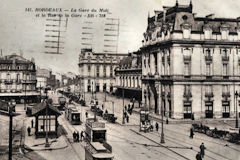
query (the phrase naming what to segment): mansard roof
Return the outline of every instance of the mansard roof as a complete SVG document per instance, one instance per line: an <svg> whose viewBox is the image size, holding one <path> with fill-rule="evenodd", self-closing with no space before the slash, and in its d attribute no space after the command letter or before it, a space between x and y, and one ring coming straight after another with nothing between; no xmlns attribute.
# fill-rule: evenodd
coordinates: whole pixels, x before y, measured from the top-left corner
<svg viewBox="0 0 240 160"><path fill-rule="evenodd" d="M172 31L181 31L182 29L182 24L187 23L191 26L191 30L194 32L203 32L203 28L206 24L207 25L211 26L213 33L220 33L221 28L227 26L229 29L230 34L236 34L237 32L237 28L240 28L240 18L213 18L213 14L210 15L205 17L195 17L195 15L192 11L192 4L188 5L178 5L178 2L175 6L171 7L162 7L164 8L164 12L159 11L155 11L155 16L151 17L148 18L148 23L147 32L150 32L154 30L158 26L163 29L163 25L172 26L173 26L171 30ZM160 26L157 24L161 24Z"/></svg>

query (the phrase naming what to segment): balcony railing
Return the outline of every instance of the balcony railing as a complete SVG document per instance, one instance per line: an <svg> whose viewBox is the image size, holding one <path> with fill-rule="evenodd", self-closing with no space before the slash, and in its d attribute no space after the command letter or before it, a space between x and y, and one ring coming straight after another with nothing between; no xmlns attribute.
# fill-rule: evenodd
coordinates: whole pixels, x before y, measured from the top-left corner
<svg viewBox="0 0 240 160"><path fill-rule="evenodd" d="M183 97L187 98L192 97L192 93L190 92L184 92L184 93Z"/></svg>
<svg viewBox="0 0 240 160"><path fill-rule="evenodd" d="M185 56L187 55L183 56L184 61L191 61L191 56Z"/></svg>
<svg viewBox="0 0 240 160"><path fill-rule="evenodd" d="M38 81L36 80L22 80L22 83L36 83Z"/></svg>
<svg viewBox="0 0 240 160"><path fill-rule="evenodd" d="M14 81L10 79L6 79L5 81L4 79L5 84L12 84L13 82Z"/></svg>
<svg viewBox="0 0 240 160"><path fill-rule="evenodd" d="M231 97L230 92L223 92L222 95L222 97L230 97L230 95Z"/></svg>
<svg viewBox="0 0 240 160"><path fill-rule="evenodd" d="M205 56L205 61L211 62L213 58L211 57L213 56Z"/></svg>

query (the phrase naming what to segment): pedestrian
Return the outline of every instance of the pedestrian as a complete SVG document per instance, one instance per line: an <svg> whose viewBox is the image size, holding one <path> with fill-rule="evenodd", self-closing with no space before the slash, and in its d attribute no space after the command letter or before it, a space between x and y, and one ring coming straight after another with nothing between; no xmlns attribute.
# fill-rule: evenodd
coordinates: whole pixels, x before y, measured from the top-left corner
<svg viewBox="0 0 240 160"><path fill-rule="evenodd" d="M28 136L32 135L31 134L31 128L29 127L27 128Z"/></svg>
<svg viewBox="0 0 240 160"><path fill-rule="evenodd" d="M74 130L73 135L73 140L75 143L76 137L76 132Z"/></svg>
<svg viewBox="0 0 240 160"><path fill-rule="evenodd" d="M126 115L126 120L128 124L129 122L129 117L130 116Z"/></svg>
<svg viewBox="0 0 240 160"><path fill-rule="evenodd" d="M130 104L128 104L128 113L130 110Z"/></svg>
<svg viewBox="0 0 240 160"><path fill-rule="evenodd" d="M104 110L104 104L102 104L102 110Z"/></svg>
<svg viewBox="0 0 240 160"><path fill-rule="evenodd" d="M127 116L127 112L125 110L124 112L124 118L128 117Z"/></svg>
<svg viewBox="0 0 240 160"><path fill-rule="evenodd" d="M205 148L204 144L203 142L200 146L200 153L202 158L204 158L206 146Z"/></svg>
<svg viewBox="0 0 240 160"><path fill-rule="evenodd" d="M202 160L202 159L199 151L196 156L196 160Z"/></svg>
<svg viewBox="0 0 240 160"><path fill-rule="evenodd" d="M76 136L77 142L79 142L79 132L78 130Z"/></svg>
<svg viewBox="0 0 240 160"><path fill-rule="evenodd" d="M193 128L191 126L190 131L190 138L192 139L194 135Z"/></svg>
<svg viewBox="0 0 240 160"><path fill-rule="evenodd" d="M82 130L81 132L81 136L80 134L81 138L80 140L82 141L84 137L83 132Z"/></svg>
<svg viewBox="0 0 240 160"><path fill-rule="evenodd" d="M159 126L158 122L156 122L155 127L157 132L158 132Z"/></svg>
<svg viewBox="0 0 240 160"><path fill-rule="evenodd" d="M127 106L125 105L124 109L125 107L125 112L127 110Z"/></svg>
<svg viewBox="0 0 240 160"><path fill-rule="evenodd" d="M86 118L88 118L88 112L85 112Z"/></svg>
<svg viewBox="0 0 240 160"><path fill-rule="evenodd" d="M31 123L31 128L33 128L34 122L32 118Z"/></svg>

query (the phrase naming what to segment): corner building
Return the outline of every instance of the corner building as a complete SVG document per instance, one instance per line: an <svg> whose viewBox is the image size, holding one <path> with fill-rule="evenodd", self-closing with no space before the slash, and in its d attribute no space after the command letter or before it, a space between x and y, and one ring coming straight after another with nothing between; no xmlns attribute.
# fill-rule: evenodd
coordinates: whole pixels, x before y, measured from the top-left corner
<svg viewBox="0 0 240 160"><path fill-rule="evenodd" d="M236 113L236 105L240 111L238 99L235 99L235 93L240 91L240 18L233 19L223 18L214 18L214 15L209 15L205 17L196 17L192 10L192 2L188 5L180 5L177 3L172 7L163 7L165 11L155 11L155 16L148 18L148 26L144 36L143 45L141 49L142 55L142 102L153 112L157 114L163 113L166 117L179 119L195 117L195 119L206 118L224 118L235 117ZM162 106L163 112L160 111Z"/></svg>
<svg viewBox="0 0 240 160"><path fill-rule="evenodd" d="M108 92L112 93L116 91L115 84L115 75L114 71L118 64L122 58L127 56L127 54L113 53L96 53L92 51L92 49L85 48L81 50L81 54L79 56L79 73L80 87L82 92Z"/></svg>

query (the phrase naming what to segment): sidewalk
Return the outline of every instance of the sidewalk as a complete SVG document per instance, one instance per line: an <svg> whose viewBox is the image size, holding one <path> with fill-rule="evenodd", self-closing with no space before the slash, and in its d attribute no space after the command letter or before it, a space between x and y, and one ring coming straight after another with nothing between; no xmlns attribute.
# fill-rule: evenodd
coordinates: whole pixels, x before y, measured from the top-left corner
<svg viewBox="0 0 240 160"><path fill-rule="evenodd" d="M32 116L31 118L27 118L25 122L25 139L24 146L25 144L25 149L33 150L33 151L50 150L54 150L61 149L69 147L68 146L66 139L67 138L63 135L57 138L50 138L48 139L50 146L51 147L45 147L46 138L36 138L34 134L35 131L34 128L31 128L31 136L28 136L27 133L27 127L30 126L31 122L31 121L33 118Z"/></svg>
<svg viewBox="0 0 240 160"><path fill-rule="evenodd" d="M176 119L168 118L169 125L170 124L189 124L194 123L211 124L222 124L220 125L224 124L229 127L233 127L235 126L231 123L235 122L236 119L234 118L222 118L214 119L216 118L208 119L197 119L193 120L189 119ZM156 115L158 114L152 113L150 111L150 116L149 114L150 119L161 122L162 118L161 115ZM133 111L134 113L139 114L140 114L140 112L141 108L134 108ZM166 117L163 118L163 119L166 124Z"/></svg>

